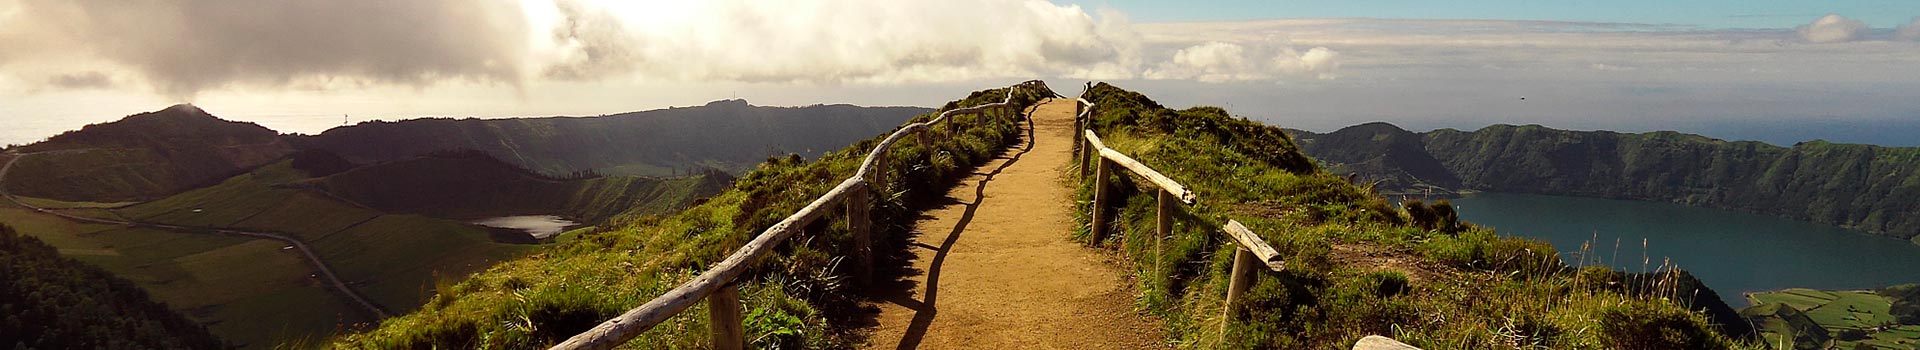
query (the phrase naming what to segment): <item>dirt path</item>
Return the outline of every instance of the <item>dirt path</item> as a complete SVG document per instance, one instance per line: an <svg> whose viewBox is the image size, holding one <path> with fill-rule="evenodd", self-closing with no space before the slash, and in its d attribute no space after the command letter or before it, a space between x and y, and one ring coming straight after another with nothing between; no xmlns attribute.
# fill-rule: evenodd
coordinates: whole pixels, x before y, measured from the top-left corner
<svg viewBox="0 0 1920 350"><path fill-rule="evenodd" d="M1071 211L1072 192L1059 182L1063 165L1070 164L1074 100L1058 99L1046 102L1034 113L1033 126L1024 142L976 171L948 193L950 204L930 210L916 224L908 248L913 256L907 267L912 271L890 290L880 291L874 306L880 309L868 346L875 349L1151 349L1164 342L1158 324L1132 310L1133 295L1121 273L1099 253L1068 239L1074 224Z"/></svg>

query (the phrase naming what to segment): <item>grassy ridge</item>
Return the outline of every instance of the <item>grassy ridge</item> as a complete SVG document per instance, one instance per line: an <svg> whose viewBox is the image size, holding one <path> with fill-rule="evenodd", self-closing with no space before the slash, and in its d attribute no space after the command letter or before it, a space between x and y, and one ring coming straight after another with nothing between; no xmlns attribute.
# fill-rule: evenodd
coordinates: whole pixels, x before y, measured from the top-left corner
<svg viewBox="0 0 1920 350"><path fill-rule="evenodd" d="M717 192L734 178L717 170L706 171L697 176L662 178L631 176L593 176L577 178L554 178L513 165L476 151L439 153L406 160L364 166L329 176L316 186L347 200L391 212L416 213L438 217L469 219L511 215L550 214L567 216L586 223L597 223L631 211L643 214L663 213L683 208L692 201Z"/></svg>
<svg viewBox="0 0 1920 350"><path fill-rule="evenodd" d="M640 219L571 241L523 259L503 263L443 290L418 312L386 321L374 330L337 339L333 347L347 349L475 348L484 349L535 348L552 344L638 305L693 276L850 175L878 139L868 139L807 164L799 156L770 159L736 181L733 187L679 214ZM855 313L840 260L849 245L845 224L838 214L828 214L786 244L741 279L749 339L759 346L840 347L852 339L836 326L848 324ZM876 237L898 237L914 214L903 204L938 196L961 171L988 159L1013 140L1017 129L1010 119L990 119L975 125L973 117L963 117L959 132L949 141L924 146L910 139L896 145L884 170L889 181L875 196ZM700 348L707 344L705 309L701 304L652 329L627 345L643 348ZM1006 90L979 91L942 109L999 102ZM1015 100L1023 106L1037 100L1036 92L1020 91Z"/></svg>
<svg viewBox="0 0 1920 350"><path fill-rule="evenodd" d="M1562 349L1710 349L1734 346L1734 342L1711 327L1705 317L1672 300L1684 300L1671 278L1635 278L1596 268L1579 269L1563 265L1553 247L1537 241L1506 237L1469 225L1455 229L1422 229L1415 219L1371 192L1317 168L1280 129L1232 117L1217 107L1170 110L1139 94L1100 83L1085 97L1097 105L1091 125L1109 146L1133 156L1195 190L1200 203L1184 209L1162 247L1153 245L1154 197L1135 179L1123 179L1113 209L1119 221L1109 244L1120 245L1138 275L1141 307L1163 318L1177 348L1342 348L1369 334L1387 335L1427 349L1547 348ZM1216 229L1230 218L1245 223L1287 257L1287 271L1262 274L1228 324L1221 313L1234 246ZM1088 184L1080 190L1083 200L1092 194Z"/></svg>
<svg viewBox="0 0 1920 350"><path fill-rule="evenodd" d="M16 195L78 201L110 202L154 199L192 188L207 185L271 162L294 151L275 132L251 123L235 122L218 119L191 105L176 105L159 111L137 114L115 122L91 125L52 137L42 142L20 147L22 153L46 152L27 157L12 169L5 184Z"/></svg>
<svg viewBox="0 0 1920 350"><path fill-rule="evenodd" d="M716 167L733 173L749 169L769 154L800 153L810 158L899 124L903 120L927 110L917 107L861 107L846 105L821 105L802 107L754 107L738 99L696 106L580 118L572 117L489 119L426 118L394 122L376 121L332 129L318 135L291 139L303 148L329 150L361 162L396 161L438 151L467 149L481 151L500 159L544 173L562 174L591 169L605 174L662 176L679 175L694 166Z"/></svg>
<svg viewBox="0 0 1920 350"><path fill-rule="evenodd" d="M1325 134L1295 131L1306 143L1306 152L1333 164L1340 171L1357 173L1370 180L1382 180L1386 190L1417 192L1432 187L1660 201L1760 213L1845 227L1905 239L1920 237L1920 218L1911 209L1920 206L1920 147L1889 147L1809 141L1786 148L1753 141L1733 142L1668 131L1631 134L1606 131L1568 131L1533 125L1494 125L1474 131L1443 129L1415 134L1386 123L1368 123Z"/></svg>

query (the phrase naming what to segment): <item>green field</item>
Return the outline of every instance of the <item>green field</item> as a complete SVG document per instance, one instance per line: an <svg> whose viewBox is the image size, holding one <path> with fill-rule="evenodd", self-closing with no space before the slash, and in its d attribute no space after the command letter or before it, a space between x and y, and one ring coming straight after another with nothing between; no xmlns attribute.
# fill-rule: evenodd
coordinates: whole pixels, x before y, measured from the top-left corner
<svg viewBox="0 0 1920 350"><path fill-rule="evenodd" d="M1827 291L1796 288L1785 290L1747 294L1748 299L1755 305L1743 311L1756 325L1764 339L1771 339L1773 343L1781 343L1780 339L1800 338L1801 348L1835 346L1841 349L1855 349L1858 344L1865 344L1877 349L1913 349L1920 345L1920 325L1901 325L1889 311L1893 302L1890 298L1871 291ZM1826 332L1826 337L1808 337L1803 334L1806 330L1805 326L1789 328L1787 324L1797 322L1792 319L1801 319ZM1842 333L1863 334L1864 338L1850 339ZM1829 338L1824 341L1809 341L1809 338ZM1776 310L1788 307L1792 310Z"/></svg>
<svg viewBox="0 0 1920 350"><path fill-rule="evenodd" d="M290 184L311 178L283 161L233 178L220 184L121 209L119 214L143 221L198 227L211 227L284 234L307 242L339 276L389 312L405 312L417 308L429 291L435 275L462 276L533 248L529 246L495 243L489 239L486 230L459 222L416 215L392 215L342 202L315 191Z"/></svg>
<svg viewBox="0 0 1920 350"><path fill-rule="evenodd" d="M371 321L308 277L310 269L294 254L280 250L281 244L272 241L95 224L80 224L8 204L0 204L0 221L56 247L64 255L98 266L141 285L156 299L207 325L225 340L255 348L270 347L276 339L324 337L343 323L358 323Z"/></svg>
<svg viewBox="0 0 1920 350"><path fill-rule="evenodd" d="M344 281L389 312L404 313L419 307L438 278L456 279L529 250L534 246L494 243L485 230L458 222L415 215L391 215L349 204L317 192L288 184L310 178L282 161L207 187L149 202L109 210L121 203L83 203L28 199L30 204L69 208L64 213L90 217L281 234L305 241ZM297 254L280 241L107 225L81 224L17 207L0 208L0 220L61 249L61 253L99 266L141 284L158 299L204 323L222 337L255 348L265 348L286 340L325 339L335 331L374 321L371 315L333 292Z"/></svg>

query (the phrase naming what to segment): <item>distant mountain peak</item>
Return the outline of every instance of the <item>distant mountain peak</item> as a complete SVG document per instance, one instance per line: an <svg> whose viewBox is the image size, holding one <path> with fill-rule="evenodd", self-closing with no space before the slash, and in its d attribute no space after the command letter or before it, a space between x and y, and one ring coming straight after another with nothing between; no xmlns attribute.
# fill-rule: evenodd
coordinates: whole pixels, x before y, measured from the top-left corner
<svg viewBox="0 0 1920 350"><path fill-rule="evenodd" d="M707 107L751 107L747 100L735 98L736 99L723 99L710 102L705 105Z"/></svg>

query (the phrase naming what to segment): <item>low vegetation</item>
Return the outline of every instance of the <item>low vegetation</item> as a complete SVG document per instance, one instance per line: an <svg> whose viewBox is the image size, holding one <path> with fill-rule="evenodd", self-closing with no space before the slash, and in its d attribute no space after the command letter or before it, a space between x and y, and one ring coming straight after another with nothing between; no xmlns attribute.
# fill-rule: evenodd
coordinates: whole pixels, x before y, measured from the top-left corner
<svg viewBox="0 0 1920 350"><path fill-rule="evenodd" d="M1105 246L1117 246L1137 276L1140 307L1164 320L1176 348L1341 349L1370 334L1386 335L1426 349L1721 349L1740 346L1693 306L1692 300L1717 299L1708 288L1688 288L1676 271L1636 276L1594 267L1567 266L1552 246L1539 241L1501 236L1490 230L1458 222L1446 205L1418 205L1410 212L1394 207L1370 190L1320 169L1280 129L1232 117L1217 107L1170 110L1139 94L1100 83L1084 97L1096 104L1091 127L1102 135L1107 145L1134 157L1190 187L1199 197L1197 205L1181 208L1171 236L1154 244L1155 200L1149 186L1122 175L1113 208L1119 221ZM1218 228L1229 219L1245 223L1287 257L1285 272L1263 273L1233 314L1221 314L1234 245ZM1091 196L1091 185L1082 184L1082 200Z"/></svg>
<svg viewBox="0 0 1920 350"><path fill-rule="evenodd" d="M165 305L151 300L146 292L131 282L98 268L64 257L54 248L33 237L18 235L11 227L0 225L0 316L0 341L14 349L222 349L227 345L202 326L176 313Z"/></svg>
<svg viewBox="0 0 1920 350"><path fill-rule="evenodd" d="M731 188L678 214L646 217L612 225L596 233L584 234L528 257L503 263L439 291L420 311L385 321L373 330L336 339L332 347L346 349L511 349L547 347L663 293L718 261L775 222L787 216L852 174L877 137L807 162L799 155L769 158L737 180ZM842 348L856 340L841 327L858 315L842 262L849 245L844 220L831 213L782 246L777 256L765 260L741 279L748 340L760 348ZM989 159L1015 139L1015 122L1003 116L996 118L961 117L957 132L930 146L910 140L896 144L883 171L889 181L876 192L875 237L899 237L915 215L907 204L936 198L964 171ZM653 328L627 345L645 348L703 348L708 341L704 304ZM942 110L1001 101L1005 89L979 91L965 99L948 103ZM1015 100L1024 106L1037 100L1037 91L1020 91ZM876 251L894 251L882 244Z"/></svg>
<svg viewBox="0 0 1920 350"><path fill-rule="evenodd" d="M1915 307L1920 301L1920 285L1909 284L1876 290L1826 291L1799 288L1750 294L1746 297L1755 305L1740 312L1755 325L1762 341L1779 349L1857 349L1861 350L1912 349L1920 345L1920 310Z"/></svg>

